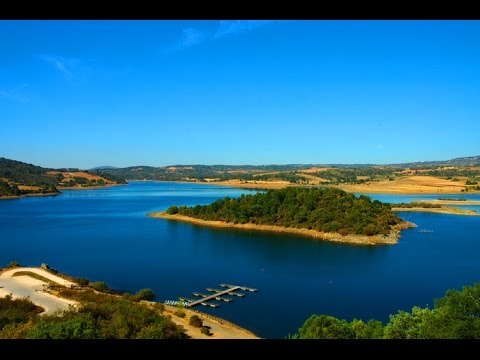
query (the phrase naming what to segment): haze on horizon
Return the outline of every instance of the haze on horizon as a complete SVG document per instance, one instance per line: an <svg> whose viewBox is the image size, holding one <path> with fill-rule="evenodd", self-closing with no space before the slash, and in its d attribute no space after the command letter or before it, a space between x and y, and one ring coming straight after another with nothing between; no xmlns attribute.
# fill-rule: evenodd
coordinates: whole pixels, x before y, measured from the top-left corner
<svg viewBox="0 0 480 360"><path fill-rule="evenodd" d="M2 44L0 48L0 156L48 167L90 168L103 165L122 167L136 165L208 164L391 163L442 160L480 154L480 39L480 21L243 21L0 21Z"/></svg>

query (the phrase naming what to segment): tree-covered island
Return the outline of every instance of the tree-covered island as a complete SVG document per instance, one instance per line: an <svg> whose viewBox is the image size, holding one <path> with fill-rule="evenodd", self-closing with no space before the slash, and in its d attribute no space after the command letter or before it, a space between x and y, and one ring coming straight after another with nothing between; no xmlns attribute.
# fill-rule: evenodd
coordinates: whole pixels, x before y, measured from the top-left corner
<svg viewBox="0 0 480 360"><path fill-rule="evenodd" d="M162 213L154 213L150 216L190 222L201 225L289 233L297 234L327 240L360 244L376 244L395 243L400 235L400 230L414 225L399 218L391 209L391 205L376 200L372 201L370 197L361 195L359 197L336 188L312 188L292 187L276 190L271 190L253 195L243 195L237 199L229 198L220 199L209 205L189 207L183 206L172 206Z"/></svg>

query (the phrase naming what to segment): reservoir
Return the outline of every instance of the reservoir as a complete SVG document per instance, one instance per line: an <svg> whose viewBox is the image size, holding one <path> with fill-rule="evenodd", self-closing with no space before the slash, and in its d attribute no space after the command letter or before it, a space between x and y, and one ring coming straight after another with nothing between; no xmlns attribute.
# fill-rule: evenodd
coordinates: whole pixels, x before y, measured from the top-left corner
<svg viewBox="0 0 480 360"><path fill-rule="evenodd" d="M409 310L414 306L433 306L432 298L442 297L446 290L480 281L480 217L424 213L399 213L401 218L415 223L419 227L403 231L398 244L372 247L363 247L319 241L288 235L205 228L193 225L146 217L148 212L164 210L172 205L188 205L207 204L225 196L235 197L255 191L201 184L149 182L132 182L127 185L95 190L65 190L57 197L36 197L0 201L0 266L6 266L9 261L17 261L24 265L39 266L43 261L64 273L88 278L93 281L104 281L113 288L134 291L144 288L153 288L159 301L192 296L192 292L203 292L208 287L217 287L221 283L237 284L259 289L258 293L247 293L244 298L235 298L232 303L221 303L218 309L203 308L198 309L226 318L264 337L282 338L296 331L310 315L323 313L351 320L352 318L388 320L388 315L399 310ZM480 201L480 195L390 195L372 194L372 198L388 202L402 202L443 197L460 197ZM464 207L480 211L480 205Z"/></svg>

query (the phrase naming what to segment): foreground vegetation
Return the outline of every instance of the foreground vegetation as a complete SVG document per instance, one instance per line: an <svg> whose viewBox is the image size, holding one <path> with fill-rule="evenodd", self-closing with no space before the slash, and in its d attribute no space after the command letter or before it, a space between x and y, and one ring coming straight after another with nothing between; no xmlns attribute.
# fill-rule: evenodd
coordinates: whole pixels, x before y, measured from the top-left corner
<svg viewBox="0 0 480 360"><path fill-rule="evenodd" d="M398 216L391 211L391 206L362 195L358 197L335 188L287 188L278 190L271 190L253 195L243 195L237 199L226 197L206 206L184 207L171 206L166 212L171 215L177 214L209 221L221 221L236 224L244 224L249 223L261 225L274 225L288 227L311 229L326 232L337 232L343 235L353 234L370 236L380 234L388 235L393 226L402 222Z"/></svg>
<svg viewBox="0 0 480 360"><path fill-rule="evenodd" d="M294 335L288 337L296 339L420 339L480 339L480 282L471 286L466 286L461 290L448 290L444 297L435 300L433 309L427 308L414 307L411 312L400 311L396 314L390 316L389 322L385 325L377 320L370 320L366 322L356 319L350 322L327 315L312 315Z"/></svg>
<svg viewBox="0 0 480 360"><path fill-rule="evenodd" d="M42 310L27 299L13 299L9 296L0 299L0 338L55 339L184 339L188 338L183 328L175 324L168 318L162 315L163 306L159 304L151 306L122 297L99 293L92 289L74 290L62 288L57 290L59 296L75 300L81 304L77 309L71 309L58 315L44 316L38 316Z"/></svg>

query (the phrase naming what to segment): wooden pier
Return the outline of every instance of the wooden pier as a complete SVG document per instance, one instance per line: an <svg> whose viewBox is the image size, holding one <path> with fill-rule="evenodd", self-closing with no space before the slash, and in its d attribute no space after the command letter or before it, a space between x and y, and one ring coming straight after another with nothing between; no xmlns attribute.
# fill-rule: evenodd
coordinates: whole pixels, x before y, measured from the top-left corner
<svg viewBox="0 0 480 360"><path fill-rule="evenodd" d="M220 287L225 288L224 290L221 290L213 288L206 288L207 291L211 293L207 295L202 293L197 292L193 292L194 296L200 297L200 299L191 301L187 303L186 307L192 307L198 305L208 306L213 307L217 307L220 305L207 302L211 300L216 300L226 302L232 302L233 300L229 298L221 297L224 295L229 295L239 297L245 297L245 294L236 291L240 290L252 292L256 292L259 290L257 289L242 286L227 284L220 284Z"/></svg>

